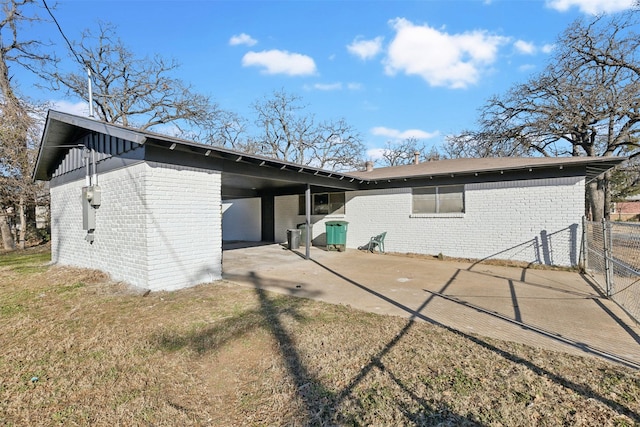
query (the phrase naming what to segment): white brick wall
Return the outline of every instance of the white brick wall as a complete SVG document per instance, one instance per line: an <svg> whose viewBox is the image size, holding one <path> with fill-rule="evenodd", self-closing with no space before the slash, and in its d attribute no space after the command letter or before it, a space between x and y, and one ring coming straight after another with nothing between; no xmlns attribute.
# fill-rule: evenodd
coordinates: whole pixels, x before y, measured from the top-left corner
<svg viewBox="0 0 640 427"><path fill-rule="evenodd" d="M479 259L487 258L506 259L557 265L574 265L578 262L580 226L584 208L584 178L562 178L474 184L465 185L465 213L461 215L433 215L411 216L411 189L401 189L348 192L345 216L326 218L312 216L315 237L324 232L324 221L328 219L343 219L349 222L347 237L347 247L354 248L366 244L371 236L387 230L385 245L388 252L415 253ZM305 218L297 215L297 195L276 198L276 237L282 241L286 240L286 229Z"/></svg>
<svg viewBox="0 0 640 427"><path fill-rule="evenodd" d="M292 196L281 196L275 198L275 238L276 242L287 242L287 229L296 229L298 224L305 223L306 220L305 215L297 215L299 206L299 195ZM345 215L312 215L311 218L313 243L321 246L326 244L326 230L325 221L346 220ZM300 242L304 245L305 242Z"/></svg>
<svg viewBox="0 0 640 427"><path fill-rule="evenodd" d="M262 236L261 223L261 198L246 198L244 199L232 199L223 201L222 206L223 215L222 220L223 240L257 241L261 241Z"/></svg>
<svg viewBox="0 0 640 427"><path fill-rule="evenodd" d="M221 172L208 171L167 165L154 165L149 167L146 177L146 221L148 249L147 258L149 269L149 282L153 289L172 290L220 279L222 267L221 190Z"/></svg>
<svg viewBox="0 0 640 427"><path fill-rule="evenodd" d="M165 165L141 163L129 167L101 174L98 182L102 190L102 202L96 213L95 241L91 244L85 241L86 231L82 229L81 189L85 181L78 181L51 188L52 260L60 264L99 269L108 273L113 279L127 282L135 286L157 290L172 290L214 280L221 278L221 226L220 173Z"/></svg>
<svg viewBox="0 0 640 427"><path fill-rule="evenodd" d="M276 242L286 242L287 238L287 229L295 229L297 224L305 221L303 216L297 215L298 211L298 195L293 196L286 196L276 197L274 203L274 210L275 222L274 233Z"/></svg>
<svg viewBox="0 0 640 427"><path fill-rule="evenodd" d="M146 164L138 164L128 168L102 174L98 183L102 189L102 202L96 213L95 241L92 245L84 239L87 233L82 226L82 188L85 184L84 180L51 187L52 260L59 264L98 269L107 272L116 280L123 280L136 286L147 287L146 231L144 225L144 193Z"/></svg>

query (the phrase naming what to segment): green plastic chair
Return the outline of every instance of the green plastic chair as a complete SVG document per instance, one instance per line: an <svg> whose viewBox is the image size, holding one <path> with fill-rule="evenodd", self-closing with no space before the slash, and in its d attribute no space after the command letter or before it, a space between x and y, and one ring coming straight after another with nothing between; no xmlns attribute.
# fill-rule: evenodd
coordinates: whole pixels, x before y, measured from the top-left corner
<svg viewBox="0 0 640 427"><path fill-rule="evenodd" d="M372 237L371 237L368 245L368 249L370 252L374 252L376 247L377 246L380 253L384 253L385 252L384 247L384 240L386 236L387 232L384 232L380 234Z"/></svg>

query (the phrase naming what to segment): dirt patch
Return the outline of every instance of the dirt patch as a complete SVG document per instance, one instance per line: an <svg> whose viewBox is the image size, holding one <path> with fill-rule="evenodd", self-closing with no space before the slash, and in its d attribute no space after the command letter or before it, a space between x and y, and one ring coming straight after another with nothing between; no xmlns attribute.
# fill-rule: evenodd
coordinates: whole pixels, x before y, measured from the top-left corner
<svg viewBox="0 0 640 427"><path fill-rule="evenodd" d="M423 323L360 312L344 306L327 304L237 287L223 281L180 291L141 294L92 270L43 266L37 254L12 263L0 256L5 263L0 272L0 417L6 425L336 425L607 425L628 426L640 424L640 373L593 358L583 358L455 332Z"/></svg>

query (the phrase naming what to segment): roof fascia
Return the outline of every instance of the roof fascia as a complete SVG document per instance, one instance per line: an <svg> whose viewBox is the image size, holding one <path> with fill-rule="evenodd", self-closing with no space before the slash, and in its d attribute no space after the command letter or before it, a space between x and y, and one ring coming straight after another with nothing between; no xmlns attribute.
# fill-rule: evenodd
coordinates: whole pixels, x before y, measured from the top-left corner
<svg viewBox="0 0 640 427"><path fill-rule="evenodd" d="M92 118L71 115L55 111L50 111L48 119L55 120L65 124L91 131L130 141L143 146L149 137L140 131L129 129L116 125L96 120Z"/></svg>

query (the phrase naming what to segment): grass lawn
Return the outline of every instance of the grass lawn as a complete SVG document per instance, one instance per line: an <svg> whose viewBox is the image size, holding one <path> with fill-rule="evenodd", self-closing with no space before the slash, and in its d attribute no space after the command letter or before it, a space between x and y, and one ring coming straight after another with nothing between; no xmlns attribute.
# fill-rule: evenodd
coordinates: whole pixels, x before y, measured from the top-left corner
<svg viewBox="0 0 640 427"><path fill-rule="evenodd" d="M496 340L460 334L425 323L361 312L354 309L242 288L224 281L171 293L152 293L145 296L94 271L46 265L50 255L46 248L0 255L0 425L19 426L78 425L202 426L347 425L428 425L556 426L560 425L621 426L640 425L640 372L590 357L578 357Z"/></svg>

